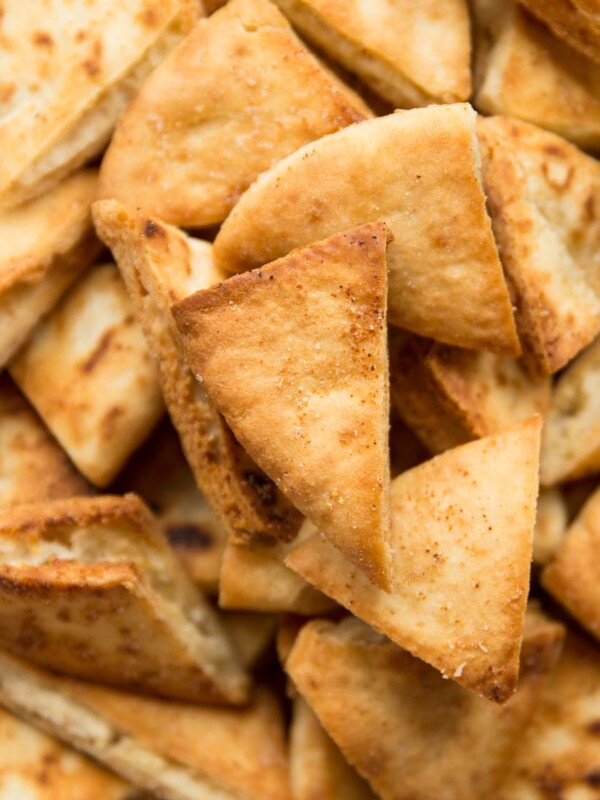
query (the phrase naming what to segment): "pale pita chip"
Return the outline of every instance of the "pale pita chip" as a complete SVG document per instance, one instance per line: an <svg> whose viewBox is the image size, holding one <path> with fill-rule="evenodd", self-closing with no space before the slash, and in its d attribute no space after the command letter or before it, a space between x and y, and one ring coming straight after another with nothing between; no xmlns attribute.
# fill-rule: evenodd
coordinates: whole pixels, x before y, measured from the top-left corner
<svg viewBox="0 0 600 800"><path fill-rule="evenodd" d="M108 142L118 118L144 78L193 25L198 13L194 0L101 0L73 5L69 0L48 0L42 11L29 3L9 3L4 10L2 25L3 45L0 51L0 151L11 156L4 157L0 166L0 206L12 206L43 193L75 169L101 152Z"/></svg>
<svg viewBox="0 0 600 800"><path fill-rule="evenodd" d="M5 372L0 378L0 507L73 496L89 494L91 490L88 484L74 468L33 410Z"/></svg>
<svg viewBox="0 0 600 800"><path fill-rule="evenodd" d="M150 218L115 201L104 201L94 205L94 219L100 235L113 250L151 350L157 361L163 392L170 415L179 433L184 450L197 483L234 542L254 543L272 539L289 539L296 534L301 518L271 481L245 453L189 368L171 313L171 305L197 290L209 287L224 277L213 264L211 244L189 237L171 226Z"/></svg>
<svg viewBox="0 0 600 800"><path fill-rule="evenodd" d="M100 194L135 206L172 224L201 228L224 221L239 197L261 172L307 143L373 115L359 97L329 74L294 34L284 17L269 0L231 0L223 10L198 24L189 35L148 78L122 118L102 163Z"/></svg>
<svg viewBox="0 0 600 800"><path fill-rule="evenodd" d="M358 0L274 0L304 36L357 75L372 89L398 108L408 108L436 103L449 103L468 100L471 92L470 56L471 52L469 15L466 0L429 0L425 2L374 0L366 4Z"/></svg>
<svg viewBox="0 0 600 800"><path fill-rule="evenodd" d="M475 66L476 86L473 105L487 115L498 114L517 118L552 131L584 148L596 149L600 147L600 74L597 66L555 37L547 28L532 17L513 0L470 0L475 12Z"/></svg>
<svg viewBox="0 0 600 800"><path fill-rule="evenodd" d="M300 632L285 666L297 689L309 704L326 730L349 760L383 800L429 800L442 797L447 800L494 796L518 747L519 736L531 717L547 674L556 660L563 635L563 627L542 619L533 620L523 647L522 678L517 692L504 707L497 706L442 678L437 672L352 617L338 623L319 620L308 623Z"/></svg>
<svg viewBox="0 0 600 800"><path fill-rule="evenodd" d="M267 267L233 277L212 289L192 295L173 308L189 364L247 452L303 514L313 520L344 553L379 585L388 586L389 394L386 313L387 272L386 257L388 231L384 223L372 223L298 250Z"/></svg>
<svg viewBox="0 0 600 800"><path fill-rule="evenodd" d="M89 210L96 194L96 173L89 170L76 174L45 195L15 209L0 211L0 236L2 243L0 258L0 315L3 321L0 337L0 368L4 366L24 342L42 317L47 314L78 275L93 262L100 250L100 244L94 234Z"/></svg>
<svg viewBox="0 0 600 800"><path fill-rule="evenodd" d="M301 697L296 697L293 706L293 715L290 732L290 776L293 800L372 800L377 799L367 784L347 762L337 746L326 732L310 707Z"/></svg>
<svg viewBox="0 0 600 800"><path fill-rule="evenodd" d="M408 651L440 670L443 675L488 698L503 703L516 688L529 579L538 482L539 419L532 419L500 434L475 441L449 451L393 479L391 490L392 537L391 591L387 593L377 588L318 533L307 539L287 556L285 563L311 583ZM311 532L303 530L301 540Z"/></svg>
<svg viewBox="0 0 600 800"><path fill-rule="evenodd" d="M496 117L479 120L478 131L482 146L483 176L494 232L508 280L514 295L517 325L523 346L543 371L553 373L560 369L596 336L600 329L600 164L558 136L518 120Z"/></svg>
<svg viewBox="0 0 600 800"><path fill-rule="evenodd" d="M38 664L77 677L192 701L244 702L247 698L247 677L234 658L233 650L215 614L176 559L150 512L135 495L60 500L20 506L0 512L0 635L5 648Z"/></svg>
<svg viewBox="0 0 600 800"><path fill-rule="evenodd" d="M12 377L80 471L96 486L106 486L121 468L131 453L141 444L165 411L156 368L148 350L117 268L113 265L101 265L81 278L37 329L29 341L9 365Z"/></svg>
<svg viewBox="0 0 600 800"><path fill-rule="evenodd" d="M516 760L500 800L567 800L597 800L600 778L600 652L596 646L571 631L567 636L561 659L543 691L539 707L519 747Z"/></svg>
<svg viewBox="0 0 600 800"><path fill-rule="evenodd" d="M542 488L539 493L536 521L534 532L533 555L533 562L538 565L543 565L549 562L555 555L562 543L568 526L568 509L563 494L559 488Z"/></svg>
<svg viewBox="0 0 600 800"><path fill-rule="evenodd" d="M214 252L217 263L227 271L241 271L259 266L289 253L293 249L376 219L384 220L394 237L388 251L390 323L451 344L517 355L520 351L508 293L493 236L480 179L480 159L475 130L476 117L470 106L460 104L403 111L357 124L300 149L263 174L242 197L215 239Z"/></svg>
<svg viewBox="0 0 600 800"><path fill-rule="evenodd" d="M540 480L543 485L553 485L561 482L595 474L600 471L600 339L598 339L577 358L559 377L554 387L550 408L545 422L542 443Z"/></svg>
<svg viewBox="0 0 600 800"><path fill-rule="evenodd" d="M0 701L4 706L30 720L36 725L89 754L127 779L167 800L290 800L285 733L280 705L270 692L259 687L252 705L243 709L227 709L185 704L133 695L60 677L36 668L6 653L0 653Z"/></svg>
<svg viewBox="0 0 600 800"><path fill-rule="evenodd" d="M393 331L390 340L391 403L407 425L411 427L432 453L438 453L477 438L499 432L538 413L544 416L550 403L551 383L548 377L535 375L518 360L483 351L474 351L456 348L415 337L400 335Z"/></svg>
<svg viewBox="0 0 600 800"><path fill-rule="evenodd" d="M597 0L570 0L566 2L562 0L519 0L527 9L549 27L555 35L596 63L600 62L600 5Z"/></svg>
<svg viewBox="0 0 600 800"><path fill-rule="evenodd" d="M595 636L600 640L600 572L598 564L598 554L600 547L600 491L597 490L587 502L567 531L563 541L554 559L547 565L542 574L542 584L577 620Z"/></svg>

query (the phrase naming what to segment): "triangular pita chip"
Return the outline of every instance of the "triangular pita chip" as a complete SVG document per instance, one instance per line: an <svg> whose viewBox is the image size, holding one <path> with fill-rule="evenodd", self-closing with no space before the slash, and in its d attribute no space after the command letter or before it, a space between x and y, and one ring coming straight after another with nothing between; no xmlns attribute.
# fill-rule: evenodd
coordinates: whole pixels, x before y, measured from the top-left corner
<svg viewBox="0 0 600 800"><path fill-rule="evenodd" d="M533 14L550 28L555 35L596 63L600 62L600 6L596 0L570 0L566 2L562 0L519 0L523 5Z"/></svg>
<svg viewBox="0 0 600 800"><path fill-rule="evenodd" d="M115 201L104 201L94 205L94 220L100 235L113 250L151 351L157 361L163 392L170 415L178 431L187 458L199 486L234 542L254 543L272 539L289 539L296 534L301 518L271 481L245 453L189 368L171 313L171 305L197 290L206 288L223 279L223 274L213 265L211 244L188 237L174 227L152 219Z"/></svg>
<svg viewBox="0 0 600 800"><path fill-rule="evenodd" d="M595 636L600 640L600 567L597 554L600 550L600 490L597 490L590 498L569 528L555 557L546 567L542 575L542 584L577 620Z"/></svg>
<svg viewBox="0 0 600 800"><path fill-rule="evenodd" d="M367 4L354 0L274 0L277 4L306 37L352 72L356 73L369 86L396 107L409 108L437 102L448 103L467 100L471 92L470 58L471 52L469 15L466 0L430 0L416 3L407 0L391 3L387 0L372 0Z"/></svg>
<svg viewBox="0 0 600 800"><path fill-rule="evenodd" d="M302 513L315 522L345 554L379 585L388 586L389 394L386 313L387 267L386 263L387 229L383 223L371 223L299 250L264 268L234 277L212 289L196 293L173 308L190 367L202 381L210 397L248 453Z"/></svg>
<svg viewBox="0 0 600 800"><path fill-rule="evenodd" d="M561 368L595 337L600 330L600 163L561 138L526 123L502 117L479 120L478 131L482 146L483 178L495 235L515 301L517 326L524 348L544 372L553 373Z"/></svg>
<svg viewBox="0 0 600 800"><path fill-rule="evenodd" d="M348 763L337 746L323 728L312 710L301 696L294 699L293 716L290 733L290 776L293 800L373 800L377 799L367 784Z"/></svg>
<svg viewBox="0 0 600 800"><path fill-rule="evenodd" d="M71 499L24 505L0 512L0 635L5 648L43 666L78 677L182 699L199 701L244 702L247 696L247 680L213 611L185 573L145 505L134 495Z"/></svg>
<svg viewBox="0 0 600 800"><path fill-rule="evenodd" d="M46 730L89 754L127 779L168 800L290 800L285 733L280 705L267 689L258 688L253 704L243 709L227 709L177 703L129 694L60 677L36 668L19 659L0 652L0 703Z"/></svg>
<svg viewBox="0 0 600 800"><path fill-rule="evenodd" d="M550 408L544 426L542 445L540 480L544 486L596 474L600 471L600 339L598 339L573 362L560 376L554 387Z"/></svg>
<svg viewBox="0 0 600 800"><path fill-rule="evenodd" d="M552 800L562 798L576 800L597 800L599 795L600 773L600 654L598 647L571 631L567 636L561 659L543 690L539 707L519 747L516 760L499 800Z"/></svg>
<svg viewBox="0 0 600 800"><path fill-rule="evenodd" d="M76 168L101 152L108 142L116 121L144 78L191 27L197 17L197 4L191 0L169 0L150 4L145 0L101 0L73 5L69 0L50 0L42 11L29 3L9 3L3 13L3 44L0 60L1 87L0 96L0 151L5 155L0 166L0 206L13 206L47 190Z"/></svg>
<svg viewBox="0 0 600 800"><path fill-rule="evenodd" d="M523 649L522 676L518 691L504 707L497 706L442 678L437 672L352 617L338 623L319 620L308 623L300 632L285 666L296 687L349 761L365 777L382 800L458 800L493 797L518 747L518 738L533 712L546 675L556 661L563 634L562 626L542 619L533 621Z"/></svg>
<svg viewBox="0 0 600 800"><path fill-rule="evenodd" d="M532 374L519 360L483 351L473 351L448 346L393 331L390 340L391 403L407 425L413 429L432 453L438 453L477 438L499 432L537 413L544 415L550 404L551 379Z"/></svg>
<svg viewBox="0 0 600 800"><path fill-rule="evenodd" d="M101 265L81 278L37 329L29 341L10 364L10 374L80 471L94 484L104 487L111 481L130 455L144 440L163 414L164 408L156 367L149 353L118 271L114 265Z"/></svg>
<svg viewBox="0 0 600 800"><path fill-rule="evenodd" d="M542 488L539 495L536 522L534 531L533 560L536 565L544 565L552 559L560 547L566 533L568 521L568 511L564 496L559 488Z"/></svg>
<svg viewBox="0 0 600 800"><path fill-rule="evenodd" d="M0 336L0 367L4 366L24 342L42 317L50 311L60 297L81 271L91 264L100 251L100 244L95 237L91 221L90 208L96 193L96 173L90 170L76 174L45 195L15 209L0 211L0 236L2 243L0 258L0 315L3 321Z"/></svg>
<svg viewBox="0 0 600 800"><path fill-rule="evenodd" d="M304 147L262 175L242 197L215 239L215 258L222 268L232 272L257 267L289 253L293 249L376 219L384 220L394 237L388 251L389 277L389 322L454 345L518 355L519 347L510 302L487 212L481 182L474 112L468 105L458 104L405 111L357 124Z"/></svg>
<svg viewBox="0 0 600 800"><path fill-rule="evenodd" d="M100 196L122 200L174 224L196 228L222 222L253 179L285 156L309 142L371 116L363 101L324 69L294 34L284 17L269 0L230 0L226 7L207 20L202 21L149 77L120 121L102 165Z"/></svg>
<svg viewBox="0 0 600 800"><path fill-rule="evenodd" d="M485 114L499 114L524 120L556 133L585 148L597 149L600 145L600 74L597 66L555 37L547 28L532 17L513 0L469 0L475 11L475 106Z"/></svg>
<svg viewBox="0 0 600 800"><path fill-rule="evenodd" d="M285 563L326 594L410 652L440 670L443 675L491 699L503 702L515 691L529 582L536 500L540 419L533 419L506 432L475 441L449 451L393 479L391 491L392 537L391 591L387 593L374 586L319 534L307 539L288 555ZM303 530L299 538L309 537L310 530Z"/></svg>
<svg viewBox="0 0 600 800"><path fill-rule="evenodd" d="M33 410L5 373L0 378L0 507L87 494L91 491L87 483L71 464L63 451L49 433Z"/></svg>

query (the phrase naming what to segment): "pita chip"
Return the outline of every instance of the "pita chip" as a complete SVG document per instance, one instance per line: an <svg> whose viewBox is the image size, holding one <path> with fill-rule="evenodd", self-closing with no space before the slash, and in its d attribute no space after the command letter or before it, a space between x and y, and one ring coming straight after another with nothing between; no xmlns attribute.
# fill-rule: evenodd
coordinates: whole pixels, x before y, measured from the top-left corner
<svg viewBox="0 0 600 800"><path fill-rule="evenodd" d="M552 798L572 798L576 800L597 800L600 768L600 652L596 645L572 631L567 635L562 655L557 666L543 690L539 706L521 742L509 777L500 796L501 800L548 800Z"/></svg>
<svg viewBox="0 0 600 800"><path fill-rule="evenodd" d="M116 201L103 201L94 205L94 219L99 234L114 253L151 352L156 360L165 401L197 483L219 520L235 543L260 543L274 539L286 540L294 536L300 524L300 516L238 443L222 416L216 410L190 369L171 314L171 305L195 291L209 287L225 277L214 265L211 244L187 236L172 226L150 218Z"/></svg>
<svg viewBox="0 0 600 800"><path fill-rule="evenodd" d="M550 408L545 421L542 444L540 478L542 485L550 486L565 481L596 474L600 469L600 339L598 339L579 356L559 377L554 387Z"/></svg>
<svg viewBox="0 0 600 800"><path fill-rule="evenodd" d="M11 154L0 164L0 207L12 207L47 191L74 170L100 153L107 144L117 120L144 78L191 28L198 16L198 5L191 0L101 0L73 5L69 0L49 0L42 13L29 3L10 3L3 11L3 47L0 56L0 152Z"/></svg>
<svg viewBox="0 0 600 800"><path fill-rule="evenodd" d="M192 701L244 702L247 698L247 678L235 660L231 646L214 612L183 570L146 506L134 495L68 499L20 506L0 512L0 635L5 648L40 665L77 677Z"/></svg>
<svg viewBox="0 0 600 800"><path fill-rule="evenodd" d="M294 700L292 721L290 735L290 775L293 800L377 800L367 784L348 763L337 746L323 728L312 710L302 697L298 696Z"/></svg>
<svg viewBox="0 0 600 800"><path fill-rule="evenodd" d="M392 535L390 541L392 553L391 588L388 593L377 588L321 536L305 530L300 533L301 544L287 556L285 563L317 588L402 647L458 683L490 699L504 703L516 689L529 579L538 484L537 480L540 421L536 417L505 432L457 447L393 479L391 490Z"/></svg>
<svg viewBox="0 0 600 800"><path fill-rule="evenodd" d="M476 115L466 103L403 111L357 124L304 147L258 178L240 200L215 239L214 252L218 265L232 273L263 265L297 248L378 218L385 222L394 238L388 249L389 280L389 323L454 345L517 355L520 351L510 301L486 209L480 178L480 159L475 130Z"/></svg>
<svg viewBox="0 0 600 800"><path fill-rule="evenodd" d="M479 120L478 130L482 147L484 184L495 235L507 277L515 298L517 327L525 350L545 373L555 373L593 340L600 330L600 164L558 136L517 120L497 117Z"/></svg>
<svg viewBox="0 0 600 800"><path fill-rule="evenodd" d="M563 541L568 525L568 510L562 491L556 487L542 488L539 495L536 522L534 531L533 560L536 565L545 565L555 556Z"/></svg>
<svg viewBox="0 0 600 800"><path fill-rule="evenodd" d="M0 337L0 368L4 366L24 342L42 317L49 312L76 277L93 262L100 250L100 244L94 234L91 219L90 208L96 192L96 173L88 170L76 174L48 193L15 209L0 210L0 236L3 244L0 259L0 315L3 321Z"/></svg>
<svg viewBox="0 0 600 800"><path fill-rule="evenodd" d="M372 89L398 108L409 108L437 103L449 103L468 100L471 92L470 56L471 52L469 11L466 0L430 0L416 4L407 0L391 3L386 0L376 0L366 5L357 0L276 0L277 4L302 34L360 78Z"/></svg>
<svg viewBox="0 0 600 800"><path fill-rule="evenodd" d="M230 611L220 614L222 623L233 644L243 666L247 669L253 669L259 663L266 652L275 639L277 629L278 617L274 614L240 611Z"/></svg>
<svg viewBox="0 0 600 800"><path fill-rule="evenodd" d="M12 377L79 470L96 486L106 486L114 477L134 450L144 441L165 411L156 369L133 313L132 307L116 266L107 264L95 268L79 280L37 329L29 341L12 361L9 368Z"/></svg>
<svg viewBox="0 0 600 800"><path fill-rule="evenodd" d="M91 488L69 461L64 452L50 435L43 424L5 372L0 378L0 507L12 506L23 503L89 494Z"/></svg>
<svg viewBox="0 0 600 800"><path fill-rule="evenodd" d="M438 453L477 438L497 433L538 413L544 416L550 403L551 383L548 377L535 375L520 361L488 352L467 350L448 346L393 331L390 340L391 401L393 406L405 423L411 427L432 453Z"/></svg>
<svg viewBox="0 0 600 800"><path fill-rule="evenodd" d="M522 675L518 691L503 707L491 703L442 678L440 674L354 618L349 617L338 623L321 620L309 622L300 632L285 666L296 687L345 756L383 800L430 800L435 797L451 800L480 797L494 797L518 748L519 736L531 717L547 674L555 663L563 636L563 627L540 618L530 621L523 649Z"/></svg>
<svg viewBox="0 0 600 800"><path fill-rule="evenodd" d="M294 34L286 20L269 0L231 0L226 7L198 25L149 77L121 119L102 164L100 195L129 203L172 224L188 227L205 227L222 222L246 188L262 172L303 145L346 126L373 116L362 100L323 67Z"/></svg>
<svg viewBox="0 0 600 800"><path fill-rule="evenodd" d="M600 63L600 5L597 0L570 0L570 2L561 2L561 0L519 0L523 5L542 22L548 26L555 35L596 63Z"/></svg>
<svg viewBox="0 0 600 800"><path fill-rule="evenodd" d="M230 278L214 288L190 296L172 309L190 366L246 451L304 515L310 518L373 582L388 586L389 394L386 315L387 270L386 259L388 232L384 223L371 223L298 250L267 267Z"/></svg>
<svg viewBox="0 0 600 800"><path fill-rule="evenodd" d="M475 13L475 83L474 106L486 115L502 115L523 120L551 131L586 149L597 150L600 146L600 74L597 66L559 39L513 0L470 0Z"/></svg>
<svg viewBox="0 0 600 800"><path fill-rule="evenodd" d="M267 690L259 686L252 704L244 709L220 708L161 700L82 683L46 672L6 653L0 653L0 702L39 727L84 751L128 780L167 800L290 800L284 726L279 701Z"/></svg>

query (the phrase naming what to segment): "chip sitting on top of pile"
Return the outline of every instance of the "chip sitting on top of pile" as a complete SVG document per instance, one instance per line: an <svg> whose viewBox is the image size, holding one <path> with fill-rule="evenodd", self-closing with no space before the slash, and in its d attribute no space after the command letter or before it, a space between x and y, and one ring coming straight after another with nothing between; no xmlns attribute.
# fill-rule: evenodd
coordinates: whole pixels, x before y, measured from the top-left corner
<svg viewBox="0 0 600 800"><path fill-rule="evenodd" d="M600 0L3 0L0 14L0 800L600 800L600 160Z"/></svg>

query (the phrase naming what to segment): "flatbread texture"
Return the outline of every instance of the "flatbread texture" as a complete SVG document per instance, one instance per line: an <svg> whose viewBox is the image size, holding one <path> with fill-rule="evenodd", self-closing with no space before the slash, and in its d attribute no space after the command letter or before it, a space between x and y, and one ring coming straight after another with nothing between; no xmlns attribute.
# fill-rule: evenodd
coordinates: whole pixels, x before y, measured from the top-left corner
<svg viewBox="0 0 600 800"><path fill-rule="evenodd" d="M0 236L3 244L0 259L0 313L3 323L0 333L0 368L4 366L24 342L41 318L50 311L61 296L81 272L92 263L101 250L93 230L90 209L96 193L97 177L95 172L86 169L70 177L52 191L15 209L0 211Z"/></svg>
<svg viewBox="0 0 600 800"><path fill-rule="evenodd" d="M163 393L170 416L179 433L184 451L198 485L232 540L239 543L257 543L294 537L300 524L300 516L267 476L246 454L190 369L171 314L171 305L195 291L207 288L225 277L214 265L211 245L187 236L175 228L145 215L116 201L103 201L94 205L94 220L99 234L114 253L150 350L157 364Z"/></svg>
<svg viewBox="0 0 600 800"><path fill-rule="evenodd" d="M548 26L555 35L596 63L600 63L600 5L597 0L572 0L566 3L559 0L519 0L523 5L542 22Z"/></svg>
<svg viewBox="0 0 600 800"><path fill-rule="evenodd" d="M290 800L284 726L279 703L269 691L259 687L253 703L245 709L227 709L148 698L79 682L45 672L9 654L0 653L0 702L45 730L84 751L137 785L168 800Z"/></svg>
<svg viewBox="0 0 600 800"><path fill-rule="evenodd" d="M596 491L589 499L567 531L563 541L555 557L546 567L542 575L542 584L579 622L600 640L600 571L597 555L600 544L600 492Z"/></svg>
<svg viewBox="0 0 600 800"><path fill-rule="evenodd" d="M79 3L75 11L70 0L48 0L38 12L29 4L11 3L3 10L3 46L0 56L0 152L10 153L10 158L4 158L0 167L0 207L11 207L47 191L74 170L100 153L107 144L118 118L144 78L191 28L198 15L198 5L192 0L100 0L93 3Z"/></svg>
<svg viewBox="0 0 600 800"><path fill-rule="evenodd" d="M598 150L600 146L600 76L597 66L559 39L544 25L531 16L513 0L469 0L474 10L475 74L474 106L486 115L503 115L520 119L551 131L586 149Z"/></svg>
<svg viewBox="0 0 600 800"><path fill-rule="evenodd" d="M389 482L389 391L386 318L387 275L386 255L388 232L384 223L371 223L299 250L263 269L236 276L214 288L192 295L173 309L189 364L247 452L303 514L309 517L351 561L380 586L388 586Z"/></svg>
<svg viewBox="0 0 600 800"><path fill-rule="evenodd" d="M572 798L576 800L597 800L600 769L600 652L594 644L571 631L567 636L561 659L546 685L532 722L519 746L517 757L501 796L501 800L548 800L552 798Z"/></svg>
<svg viewBox="0 0 600 800"><path fill-rule="evenodd" d="M290 776L293 800L372 800L377 799L367 784L348 763L337 746L326 732L310 707L302 697L298 696L294 699L292 723L290 733Z"/></svg>
<svg viewBox="0 0 600 800"><path fill-rule="evenodd" d="M5 372L0 378L0 507L12 506L23 503L89 494L91 490L89 485L76 470L25 399Z"/></svg>
<svg viewBox="0 0 600 800"><path fill-rule="evenodd" d="M20 506L0 512L0 635L5 648L40 665L81 678L192 701L244 702L247 698L247 678L234 657L233 650L215 614L180 565L146 506L134 495L68 499Z"/></svg>
<svg viewBox="0 0 600 800"><path fill-rule="evenodd" d="M12 377L79 470L96 486L107 486L134 450L144 441L165 411L156 368L148 350L117 268L108 264L96 267L80 279L42 323L8 367Z"/></svg>
<svg viewBox="0 0 600 800"><path fill-rule="evenodd" d="M432 453L438 453L480 437L497 433L536 414L545 415L550 404L551 384L549 377L536 374L519 360L483 351L472 351L453 347L392 331L390 341L391 398L393 407Z"/></svg>
<svg viewBox="0 0 600 800"><path fill-rule="evenodd" d="M540 420L532 419L498 435L481 439L451 450L393 479L391 491L392 536L390 541L393 555L390 593L378 589L321 536L301 532L302 543L287 556L286 564L316 587L415 656L434 666L445 676L490 699L504 703L516 689L528 588L538 484L537 480Z"/></svg>
<svg viewBox="0 0 600 800"><path fill-rule="evenodd" d="M551 374L560 369L596 337L600 329L600 164L561 138L519 120L497 117L479 120L478 130L482 148L483 178L495 236L515 301L517 326L525 351L529 352L541 370Z"/></svg>
<svg viewBox="0 0 600 800"><path fill-rule="evenodd" d="M119 199L173 224L189 227L203 227L222 222L253 180L283 157L314 140L373 115L360 98L322 67L295 35L286 20L269 0L231 0L224 9L197 25L191 33L148 78L120 122L102 165L100 196Z"/></svg>
<svg viewBox="0 0 600 800"><path fill-rule="evenodd" d="M389 323L456 345L516 355L520 352L510 302L487 212L479 172L480 157L475 132L475 114L467 104L454 104L400 112L361 123L302 148L259 177L240 200L215 239L214 254L218 265L232 273L260 266L290 252L293 248L305 245L378 218L386 223L394 237L388 251L389 277Z"/></svg>
<svg viewBox="0 0 600 800"><path fill-rule="evenodd" d="M600 468L600 339L596 341L580 355L559 377L554 387L550 408L545 422L542 444L540 478L542 485L554 485L561 482L596 474Z"/></svg>
<svg viewBox="0 0 600 800"><path fill-rule="evenodd" d="M377 0L366 5L357 0L276 0L277 4L302 34L360 78L371 88L398 108L409 108L436 103L449 103L467 100L471 93L470 55L471 51L469 14L466 0L430 0L426 2Z"/></svg>
<svg viewBox="0 0 600 800"><path fill-rule="evenodd" d="M450 800L463 800L468 797L494 797L518 748L519 736L531 717L547 674L556 661L563 635L562 626L543 620L532 622L523 648L522 677L517 693L504 707L491 703L442 678L437 672L353 618L348 618L339 623L318 620L308 623L301 631L284 666L296 688L312 708L321 723L352 765L365 777L382 800L428 800L437 796Z"/></svg>

